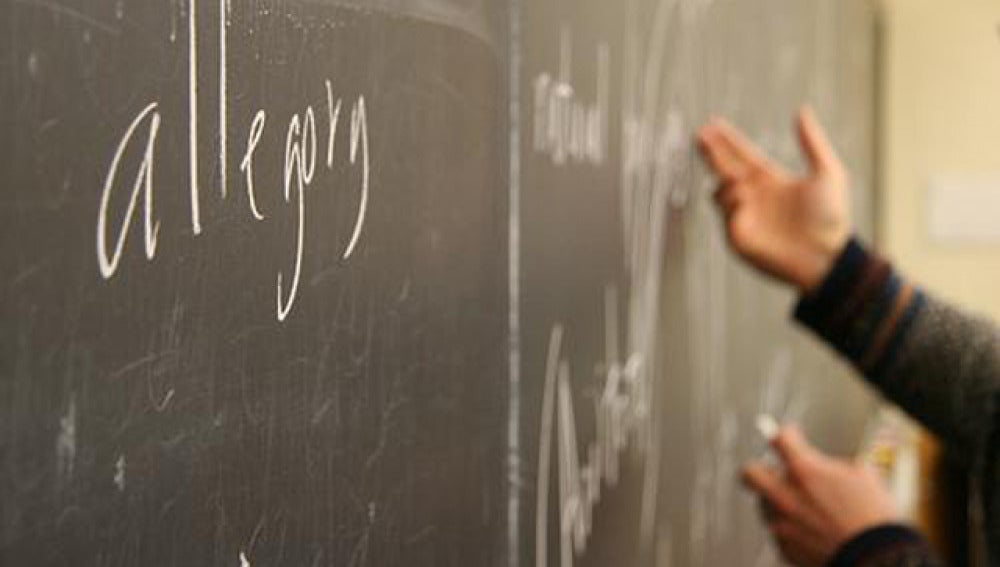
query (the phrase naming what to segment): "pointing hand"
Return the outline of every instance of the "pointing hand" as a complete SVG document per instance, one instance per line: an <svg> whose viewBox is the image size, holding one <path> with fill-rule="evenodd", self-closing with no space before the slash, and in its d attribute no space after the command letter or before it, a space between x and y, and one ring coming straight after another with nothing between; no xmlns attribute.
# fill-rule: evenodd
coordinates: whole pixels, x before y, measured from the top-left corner
<svg viewBox="0 0 1000 567"><path fill-rule="evenodd" d="M801 145L810 165L810 171L802 176L793 175L767 158L735 128L720 118L713 120L699 131L698 140L705 159L720 179L720 187L714 196L725 217L726 229L730 246L748 262L765 273L797 287L803 293L810 293L820 284L851 235L846 172L812 111L804 108L799 114L797 126Z"/></svg>

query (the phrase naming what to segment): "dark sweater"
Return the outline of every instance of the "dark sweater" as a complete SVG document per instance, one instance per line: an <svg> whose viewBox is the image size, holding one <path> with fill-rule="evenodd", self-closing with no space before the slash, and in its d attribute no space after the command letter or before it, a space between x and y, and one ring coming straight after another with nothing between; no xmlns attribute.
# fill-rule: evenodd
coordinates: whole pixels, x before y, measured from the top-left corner
<svg viewBox="0 0 1000 567"><path fill-rule="evenodd" d="M851 240L816 293L802 299L794 312L796 319L814 331L859 369L865 378L885 396L939 436L969 471L970 501L968 506L971 565L1000 565L1000 507L995 494L1000 487L1000 444L997 439L996 399L1000 384L1000 334L994 323L970 316L934 299L900 278L886 261L865 250L856 240ZM883 526L859 535L837 552L831 566L939 566L922 538L910 529L900 526Z"/></svg>

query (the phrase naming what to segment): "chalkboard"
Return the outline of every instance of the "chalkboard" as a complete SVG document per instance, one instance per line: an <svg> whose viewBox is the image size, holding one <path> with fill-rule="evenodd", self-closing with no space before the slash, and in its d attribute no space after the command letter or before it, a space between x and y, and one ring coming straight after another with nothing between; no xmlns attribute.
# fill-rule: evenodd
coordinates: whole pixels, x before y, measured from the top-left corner
<svg viewBox="0 0 1000 567"><path fill-rule="evenodd" d="M847 452L858 437L871 401L843 376L843 370L787 322L793 297L731 260L711 194L715 188L691 142L693 132L713 115L727 116L780 160L800 166L792 119L799 104L814 103L853 172L857 223L865 231L871 227L873 163L874 16L865 2L627 0L623 2L565 0L521 3L513 32L520 107L516 193L519 199L521 256L519 413L525 425L521 444L533 493L522 499L523 562L535 565L774 565L779 561L762 528L756 503L739 489L739 466L765 451L753 419L762 412L800 423L827 450Z"/></svg>
<svg viewBox="0 0 1000 567"><path fill-rule="evenodd" d="M841 377L846 371L786 322L791 297L729 259L710 200L711 184L690 144L694 128L711 113L726 114L785 161L797 160L789 119L799 102L815 102L854 173L858 225L870 230L873 167L873 16L862 0L630 0L626 2L201 0L0 0L0 290L0 565L303 565L696 565L777 562L750 501L734 481L738 465L763 449L749 425L760 410L800 421L828 448L849 450L871 400Z"/></svg>

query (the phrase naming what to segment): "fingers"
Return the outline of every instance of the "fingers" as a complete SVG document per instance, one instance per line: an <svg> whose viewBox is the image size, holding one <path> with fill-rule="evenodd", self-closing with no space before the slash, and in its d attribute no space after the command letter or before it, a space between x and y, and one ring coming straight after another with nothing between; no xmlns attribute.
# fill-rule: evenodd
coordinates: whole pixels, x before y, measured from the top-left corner
<svg viewBox="0 0 1000 567"><path fill-rule="evenodd" d="M759 181L763 178L768 179L784 180L789 176L781 167L771 161L736 128L722 119L716 118L700 129L698 136L699 147L710 166L720 177L729 182L751 179Z"/></svg>
<svg viewBox="0 0 1000 567"><path fill-rule="evenodd" d="M739 130L723 119L717 119L713 121L712 126L715 130L720 144L724 146L728 151L749 166L761 166L765 164L767 160L754 144L747 139Z"/></svg>
<svg viewBox="0 0 1000 567"><path fill-rule="evenodd" d="M807 441L799 428L793 425L783 427L770 443L792 475L801 476L802 470L809 462L814 460L820 453Z"/></svg>
<svg viewBox="0 0 1000 567"><path fill-rule="evenodd" d="M699 145L712 168L723 178L729 180L736 180L744 178L756 168L764 166L766 161L755 147L738 130L722 119L714 119L699 131Z"/></svg>
<svg viewBox="0 0 1000 567"><path fill-rule="evenodd" d="M716 203L723 213L727 221L732 217L741 204L743 199L744 187L736 183L723 183L717 190L713 197Z"/></svg>
<svg viewBox="0 0 1000 567"><path fill-rule="evenodd" d="M772 535L783 557L793 565L824 565L828 563L828 557L821 550L825 547L822 539L818 539L813 531L805 529L800 523L784 518L778 518L768 524L768 528ZM817 557L818 553L821 557Z"/></svg>
<svg viewBox="0 0 1000 567"><path fill-rule="evenodd" d="M798 507L796 494L793 489L780 474L766 466L759 464L750 464L743 469L742 476L744 483L752 490L758 493L773 510L780 516L788 516L793 514Z"/></svg>
<svg viewBox="0 0 1000 567"><path fill-rule="evenodd" d="M840 161L828 139L813 110L809 107L803 107L799 113L797 121L797 129L802 149L807 158L814 173L819 174L828 174L839 173L842 168Z"/></svg>
<svg viewBox="0 0 1000 567"><path fill-rule="evenodd" d="M729 146L722 139L714 123L702 128L698 137L700 149L707 162L717 175L727 181L735 181L745 176L749 170L749 165L736 154L732 152Z"/></svg>

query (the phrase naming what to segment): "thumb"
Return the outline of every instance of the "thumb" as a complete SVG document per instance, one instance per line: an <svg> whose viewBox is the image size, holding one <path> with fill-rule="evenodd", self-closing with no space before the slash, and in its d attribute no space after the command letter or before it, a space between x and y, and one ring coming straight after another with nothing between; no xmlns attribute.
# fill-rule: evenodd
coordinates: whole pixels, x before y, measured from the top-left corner
<svg viewBox="0 0 1000 567"><path fill-rule="evenodd" d="M836 173L841 170L841 164L821 125L812 108L805 106L799 112L797 122L797 129L801 148L809 161L812 172L817 175Z"/></svg>

